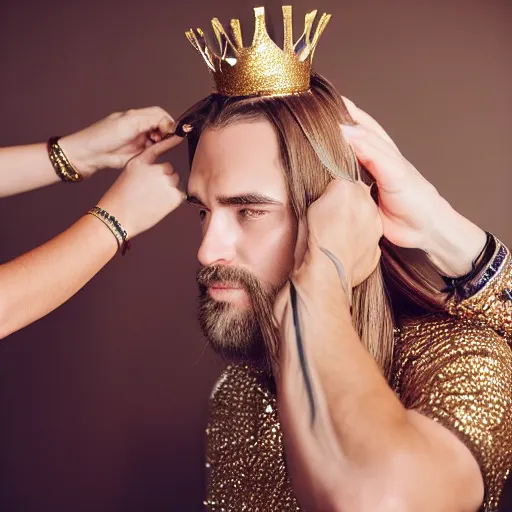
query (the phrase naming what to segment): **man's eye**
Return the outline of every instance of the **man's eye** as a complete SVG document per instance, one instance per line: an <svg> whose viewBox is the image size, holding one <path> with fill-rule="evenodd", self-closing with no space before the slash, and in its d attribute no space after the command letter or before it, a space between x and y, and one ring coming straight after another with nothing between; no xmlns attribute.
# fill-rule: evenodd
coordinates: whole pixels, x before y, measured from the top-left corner
<svg viewBox="0 0 512 512"><path fill-rule="evenodd" d="M239 212L240 216L244 218L244 219L261 217L267 213L265 210L245 209L240 209Z"/></svg>
<svg viewBox="0 0 512 512"><path fill-rule="evenodd" d="M206 210L199 210L199 214L201 222L206 216Z"/></svg>

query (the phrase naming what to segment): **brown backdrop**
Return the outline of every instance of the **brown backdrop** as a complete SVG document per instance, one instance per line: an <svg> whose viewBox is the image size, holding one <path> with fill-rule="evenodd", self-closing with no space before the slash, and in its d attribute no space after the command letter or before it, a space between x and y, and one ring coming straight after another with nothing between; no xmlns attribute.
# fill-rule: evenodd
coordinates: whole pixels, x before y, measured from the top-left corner
<svg viewBox="0 0 512 512"><path fill-rule="evenodd" d="M150 232L137 239L129 256L116 259L79 294L53 314L3 341L0 348L0 511L192 511L201 509L203 479L202 436L208 394L221 366L205 348L195 321L195 255L200 235L195 214L184 206ZM374 114L386 126L402 150L461 212L512 245L509 198L512 183L510 161L512 4L508 0L413 2L409 1L295 1L296 37L301 33L306 9L328 10L334 15L316 53L316 68L335 82L343 93ZM207 28L210 17L241 17L246 40L252 35L252 3L246 0L206 1L27 1L2 0L0 15L0 146L47 140L47 136L74 131L114 111L157 104L176 115L209 91L206 69L182 34L190 26ZM95 203L116 174L107 172L78 187L57 186L0 201L0 262L4 262L56 235ZM185 178L188 172L184 144L170 157ZM280 3L267 1L274 28L281 38Z"/></svg>

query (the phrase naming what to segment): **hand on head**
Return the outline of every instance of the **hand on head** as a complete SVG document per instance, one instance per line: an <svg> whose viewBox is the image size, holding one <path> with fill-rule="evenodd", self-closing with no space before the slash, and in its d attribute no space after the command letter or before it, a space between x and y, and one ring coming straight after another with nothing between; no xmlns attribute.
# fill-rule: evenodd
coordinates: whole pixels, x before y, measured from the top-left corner
<svg viewBox="0 0 512 512"><path fill-rule="evenodd" d="M60 144L69 159L77 169L84 177L88 177L97 171L104 168L123 169L131 159L153 144L174 133L175 121L166 111L159 107L148 107L150 108L135 109L120 113L114 113L90 126L78 132L61 139Z"/></svg>
<svg viewBox="0 0 512 512"><path fill-rule="evenodd" d="M342 179L334 179L328 186L322 196L309 207L307 214L308 238L308 251L322 252L333 261L332 255L338 261L342 268L346 281L347 291L363 282L375 269L379 261L380 255L379 241L382 235L382 225L377 206L371 196L369 187L360 181L352 182ZM334 261L329 262L327 257L320 258L323 265L332 265ZM307 253L304 261L308 261Z"/></svg>
<svg viewBox="0 0 512 512"><path fill-rule="evenodd" d="M396 145L383 128L368 114L359 108L350 99L344 98L345 104L356 126L342 125L342 134L353 147L360 162L372 175L376 181L378 189L379 211L382 221L384 237L399 247L428 249L432 233L443 221L446 203L436 190L399 151Z"/></svg>
<svg viewBox="0 0 512 512"><path fill-rule="evenodd" d="M185 198L184 192L179 189L179 176L169 162L161 163L157 162L157 158L179 144L184 139L174 135L148 146L144 151L129 161L124 170L113 185L98 203L98 205L117 218L123 227L131 238L151 228L179 206Z"/></svg>

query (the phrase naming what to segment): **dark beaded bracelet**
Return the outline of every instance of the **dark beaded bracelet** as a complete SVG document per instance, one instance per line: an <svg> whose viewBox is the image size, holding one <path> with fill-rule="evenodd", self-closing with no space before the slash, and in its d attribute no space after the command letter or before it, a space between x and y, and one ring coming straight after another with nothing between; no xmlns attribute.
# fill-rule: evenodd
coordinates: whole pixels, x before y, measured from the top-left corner
<svg viewBox="0 0 512 512"><path fill-rule="evenodd" d="M444 291L455 294L459 300L463 300L473 296L486 286L486 285L499 271L508 253L507 248L489 232L486 232L487 236L486 244L478 256L473 262L471 271L466 275L454 278L442 276L447 286Z"/></svg>

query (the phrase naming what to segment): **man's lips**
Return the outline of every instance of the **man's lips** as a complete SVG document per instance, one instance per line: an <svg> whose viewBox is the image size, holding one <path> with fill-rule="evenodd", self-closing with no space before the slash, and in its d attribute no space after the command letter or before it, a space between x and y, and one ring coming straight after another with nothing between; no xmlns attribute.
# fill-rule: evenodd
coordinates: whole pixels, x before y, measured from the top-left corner
<svg viewBox="0 0 512 512"><path fill-rule="evenodd" d="M243 288L241 286L230 283L224 283L216 282L207 287L211 290L239 290Z"/></svg>
<svg viewBox="0 0 512 512"><path fill-rule="evenodd" d="M212 283L208 288L208 294L212 299L217 300L233 300L241 296L244 292L244 288L239 285L232 283L224 283L218 282L216 283Z"/></svg>
<svg viewBox="0 0 512 512"><path fill-rule="evenodd" d="M206 287L206 292L211 300L222 303L230 303L240 308L245 309L250 308L250 303L249 292L242 282L233 281L235 282L223 281L211 281Z"/></svg>

